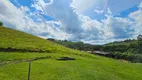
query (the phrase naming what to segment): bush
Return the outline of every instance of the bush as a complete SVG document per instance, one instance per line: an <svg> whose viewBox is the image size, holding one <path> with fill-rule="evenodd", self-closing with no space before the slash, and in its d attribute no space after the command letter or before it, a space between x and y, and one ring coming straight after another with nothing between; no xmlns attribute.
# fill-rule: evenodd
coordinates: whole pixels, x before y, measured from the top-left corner
<svg viewBox="0 0 142 80"><path fill-rule="evenodd" d="M133 54L130 52L123 52L125 53L118 52L114 52L110 54L108 54L108 58L109 57L117 59L122 59L130 61L128 62L138 63L142 63L142 55L140 54Z"/></svg>
<svg viewBox="0 0 142 80"><path fill-rule="evenodd" d="M141 53L142 53L142 40L138 40L138 52Z"/></svg>
<svg viewBox="0 0 142 80"><path fill-rule="evenodd" d="M103 47L103 51L110 52L125 52L128 48L128 46L124 45L113 45L111 46L105 46Z"/></svg>

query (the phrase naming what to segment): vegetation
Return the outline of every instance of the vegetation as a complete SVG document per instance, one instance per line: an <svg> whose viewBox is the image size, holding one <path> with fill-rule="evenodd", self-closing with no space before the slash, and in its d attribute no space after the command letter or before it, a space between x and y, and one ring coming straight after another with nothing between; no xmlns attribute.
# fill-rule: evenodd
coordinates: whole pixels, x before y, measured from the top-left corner
<svg viewBox="0 0 142 80"><path fill-rule="evenodd" d="M82 43L84 42L75 42L64 40L57 40L50 38L48 39L46 39L53 42L67 47L73 49L81 50L84 51L93 50L93 48L94 46L90 44Z"/></svg>
<svg viewBox="0 0 142 80"><path fill-rule="evenodd" d="M142 35L140 35L137 37L138 43L138 52L141 53L142 53Z"/></svg>
<svg viewBox="0 0 142 80"><path fill-rule="evenodd" d="M12 51L29 52L54 52L52 53L57 52L66 52L71 50L71 49L63 47L63 46L58 45L54 43L40 38L32 35L30 34L26 34L23 32L18 31L9 29L4 27L0 27L0 51L10 51L8 52Z"/></svg>
<svg viewBox="0 0 142 80"><path fill-rule="evenodd" d="M3 26L3 22L0 21L0 26Z"/></svg>
<svg viewBox="0 0 142 80"><path fill-rule="evenodd" d="M122 41L117 41L103 45L96 45L86 44L82 42L73 42L65 40L61 41L62 40L48 39L49 40L56 43L70 48L79 50L84 51L101 51L110 52L110 54L106 55L105 56L117 59L123 59L127 60L131 62L138 62L142 63L142 35L139 35L137 38L137 40L133 39L134 40L129 39Z"/></svg>
<svg viewBox="0 0 142 80"><path fill-rule="evenodd" d="M129 39L124 41L116 42L110 44L106 44L103 48L102 50L104 51L111 52L110 56L108 57L112 57L112 56L116 58L117 59L123 59L128 60L132 62L138 62L142 63L142 50L141 52L142 48L142 37L140 34L137 38L137 40L131 40Z"/></svg>
<svg viewBox="0 0 142 80"><path fill-rule="evenodd" d="M123 41L115 41L104 45L110 45L108 46L115 45L126 45L127 46L131 44L136 44L136 42L137 44L136 39L127 39Z"/></svg>
<svg viewBox="0 0 142 80"><path fill-rule="evenodd" d="M18 31L3 27L0 27L0 49L1 47L0 56L0 80L27 80L28 66L28 61L32 59L31 76L31 80L115 80L142 80L142 75L141 77L142 71L142 64L134 63L122 62L118 60L103 57L95 55L89 54L88 53L70 49L54 43L47 40L42 39L35 36ZM66 60L68 61L56 60L59 59L62 58L71 58L75 60Z"/></svg>
<svg viewBox="0 0 142 80"><path fill-rule="evenodd" d="M140 64L125 63L111 59L96 56L94 59L89 57L82 57L71 55L69 55L77 59L76 60L70 61L60 61L53 59L55 58L50 59L46 59L34 61L32 62L31 73L31 80L95 80L116 80L141 80L142 78L141 76L142 72L142 65ZM20 62L22 63L14 64L9 64L2 66L0 66L0 79L3 80L27 80L28 63L26 62Z"/></svg>

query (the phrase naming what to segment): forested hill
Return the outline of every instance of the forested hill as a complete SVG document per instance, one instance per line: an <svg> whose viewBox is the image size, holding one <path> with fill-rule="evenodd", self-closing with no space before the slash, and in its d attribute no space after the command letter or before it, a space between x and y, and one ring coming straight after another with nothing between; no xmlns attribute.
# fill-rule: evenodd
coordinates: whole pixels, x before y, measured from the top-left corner
<svg viewBox="0 0 142 80"><path fill-rule="evenodd" d="M56 43L70 48L84 51L94 50L94 47L98 46L96 44L96 46L89 44L81 42L74 42L66 40L57 40L50 38L48 39L46 40L48 40Z"/></svg>
<svg viewBox="0 0 142 80"><path fill-rule="evenodd" d="M128 60L132 62L142 62L142 37L140 34L137 38L137 41L136 39L130 40L132 39L128 39L123 41L117 41L103 45L96 45L86 44L82 42L73 42L65 40L62 41L62 40L49 39L47 39L58 44L74 49L76 49L84 51L99 51L108 52L112 53L105 56L110 57L117 59L123 59Z"/></svg>
<svg viewBox="0 0 142 80"><path fill-rule="evenodd" d="M109 51L109 49L107 50L105 49L109 47L114 47L121 48L122 47L124 52L124 49L125 51L127 47L134 47L132 48L136 47L137 49L138 45L138 40L136 39L129 39L122 41L116 41L102 45L93 45L81 42L74 42L66 40L57 40L52 38L48 38L50 39L46 39L48 40L56 43L70 48L75 49L81 50L84 51L95 51L93 50L106 51L104 50L108 51ZM114 50L116 50L115 48Z"/></svg>

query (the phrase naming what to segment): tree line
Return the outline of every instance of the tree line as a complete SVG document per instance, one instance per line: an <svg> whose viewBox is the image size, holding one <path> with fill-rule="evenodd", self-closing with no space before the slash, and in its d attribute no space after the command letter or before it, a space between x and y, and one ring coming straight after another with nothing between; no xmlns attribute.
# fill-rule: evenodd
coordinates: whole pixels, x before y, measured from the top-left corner
<svg viewBox="0 0 142 80"><path fill-rule="evenodd" d="M138 39L128 39L123 41L119 41L103 45L94 45L88 44L81 42L75 42L64 40L56 40L51 38L47 39L56 43L70 48L79 50L84 51L102 51L109 52L112 54L108 55L108 57L112 57L118 59L123 59L128 60L132 62L142 62L142 35L138 35L137 38Z"/></svg>

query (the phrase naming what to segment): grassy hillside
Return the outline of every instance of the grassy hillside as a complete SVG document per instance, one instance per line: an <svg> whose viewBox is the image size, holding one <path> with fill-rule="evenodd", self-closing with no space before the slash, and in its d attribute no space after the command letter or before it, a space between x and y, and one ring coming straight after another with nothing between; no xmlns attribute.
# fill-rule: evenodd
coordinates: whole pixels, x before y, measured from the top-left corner
<svg viewBox="0 0 142 80"><path fill-rule="evenodd" d="M61 46L46 40L39 38L35 36L18 31L2 27L0 27L0 50L1 48L0 55L0 80L27 80L28 66L28 60L34 60L32 61L31 74L31 80L115 80L142 80L142 75L141 77L142 71L142 64L135 63L131 63L123 62L118 60L97 56L93 55L83 52L72 50L68 48ZM75 60L70 60L64 61L56 60L60 58L61 57L68 57L75 58ZM9 52L5 51L9 50Z"/></svg>
<svg viewBox="0 0 142 80"><path fill-rule="evenodd" d="M26 34L23 32L18 31L3 27L0 27L0 47L1 51L3 49L9 50L10 49L14 51L15 50L24 51L28 50L26 51L41 52L39 51L43 52L41 51L45 52L43 51L48 52L68 52L69 49L66 48L62 46L58 45L54 43L40 38L32 35L30 34Z"/></svg>

